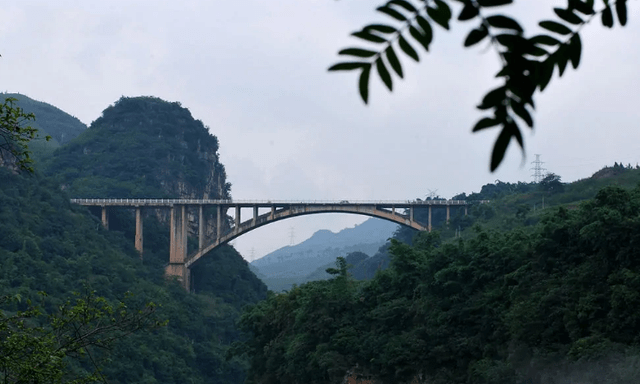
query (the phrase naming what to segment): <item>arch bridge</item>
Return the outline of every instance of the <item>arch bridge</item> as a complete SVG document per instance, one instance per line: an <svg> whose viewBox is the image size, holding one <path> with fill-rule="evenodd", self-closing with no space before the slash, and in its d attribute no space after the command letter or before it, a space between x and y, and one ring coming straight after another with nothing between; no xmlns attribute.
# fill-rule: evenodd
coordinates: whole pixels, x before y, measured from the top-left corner
<svg viewBox="0 0 640 384"><path fill-rule="evenodd" d="M277 221L298 216L323 213L347 213L365 215L390 221L422 231L432 231L431 214L432 207L446 207L446 221L450 219L450 207L463 207L466 216L468 202L463 200L369 201L269 201L192 199L71 199L71 203L87 206L97 206L102 208L102 225L108 229L108 207L123 207L134 208L136 220L135 246L142 259L143 247L143 226L141 209L146 208L161 208L170 209L170 246L169 265L164 269L167 277L177 277L186 289L190 289L190 270L196 262L209 252L252 230ZM187 245L188 211L195 208L198 212L198 249L190 255L187 254ZM208 205L216 208L216 233L215 240L205 244L205 219L203 211ZM415 208L428 208L428 219L426 224L414 220L414 212ZM252 210L253 214L248 220L242 222L241 215L243 208ZM229 209L236 210L232 225L228 225L226 218ZM230 227L224 232L224 227Z"/></svg>

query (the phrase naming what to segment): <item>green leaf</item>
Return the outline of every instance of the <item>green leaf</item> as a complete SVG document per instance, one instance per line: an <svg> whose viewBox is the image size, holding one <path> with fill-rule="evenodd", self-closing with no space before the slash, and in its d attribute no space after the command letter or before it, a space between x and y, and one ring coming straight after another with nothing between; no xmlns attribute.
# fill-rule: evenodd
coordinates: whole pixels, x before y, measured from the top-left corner
<svg viewBox="0 0 640 384"><path fill-rule="evenodd" d="M450 8L447 3L441 0L435 0L438 10L438 12L442 13L444 18L446 18L448 22L452 17L452 13Z"/></svg>
<svg viewBox="0 0 640 384"><path fill-rule="evenodd" d="M392 79L389 72L388 71L382 60L382 58L378 58L376 61L376 67L379 75L381 79L390 91L392 91Z"/></svg>
<svg viewBox="0 0 640 384"><path fill-rule="evenodd" d="M492 108L502 104L506 97L506 86L501 86L491 91L485 95L481 104L476 108L483 110Z"/></svg>
<svg viewBox="0 0 640 384"><path fill-rule="evenodd" d="M583 2L585 1L577 0L569 0L569 8L574 9L585 15L590 15L594 14L593 3L593 1Z"/></svg>
<svg viewBox="0 0 640 384"><path fill-rule="evenodd" d="M529 127L533 127L533 120L529 112L524 104L518 103L512 100L511 107L515 114L519 116Z"/></svg>
<svg viewBox="0 0 640 384"><path fill-rule="evenodd" d="M471 30L464 42L464 46L467 47L473 46L481 41L487 36L488 36L488 31L483 24L481 27Z"/></svg>
<svg viewBox="0 0 640 384"><path fill-rule="evenodd" d="M543 21L539 23L541 27L550 31L553 32L563 35L567 35L571 33L573 31L564 25L554 21Z"/></svg>
<svg viewBox="0 0 640 384"><path fill-rule="evenodd" d="M409 28L409 31L413 38L421 44L427 52L429 49L429 45L431 42L431 35L428 36L424 34L415 27L412 24Z"/></svg>
<svg viewBox="0 0 640 384"><path fill-rule="evenodd" d="M477 3L482 7L489 7L500 6L510 4L514 1L512 0L477 0Z"/></svg>
<svg viewBox="0 0 640 384"><path fill-rule="evenodd" d="M508 17L501 15L495 15L489 17L486 19L489 25L498 28L514 30L521 33L523 29L518 22Z"/></svg>
<svg viewBox="0 0 640 384"><path fill-rule="evenodd" d="M502 34L495 36L496 40L502 45L512 50L512 48L523 42L524 40L521 36L513 34Z"/></svg>
<svg viewBox="0 0 640 384"><path fill-rule="evenodd" d="M358 57L366 58L374 56L378 53L374 51L357 48L348 48L342 50L337 53L340 55L348 55Z"/></svg>
<svg viewBox="0 0 640 384"><path fill-rule="evenodd" d="M602 13L602 22L603 26L610 28L612 28L614 24L612 10L610 6L606 6Z"/></svg>
<svg viewBox="0 0 640 384"><path fill-rule="evenodd" d="M502 161L506 152L506 150L510 142L512 135L511 131L506 125L502 130L497 139L495 143L493 148L490 168L491 172L495 171Z"/></svg>
<svg viewBox="0 0 640 384"><path fill-rule="evenodd" d="M406 54L412 58L417 62L419 61L419 57L417 53L413 47L405 40L403 36L399 36L399 45L400 47L405 53Z"/></svg>
<svg viewBox="0 0 640 384"><path fill-rule="evenodd" d="M479 12L475 5L471 3L466 3L459 15L458 18L459 21L466 21L474 18L478 16Z"/></svg>
<svg viewBox="0 0 640 384"><path fill-rule="evenodd" d="M445 29L449 29L448 21L451 19L446 17L446 14L440 11L440 8L427 7L427 13L431 19Z"/></svg>
<svg viewBox="0 0 640 384"><path fill-rule="evenodd" d="M388 25L378 24L373 24L367 26L363 28L364 31L369 32L370 30L388 34L389 33L393 33L397 31L397 29Z"/></svg>
<svg viewBox="0 0 640 384"><path fill-rule="evenodd" d="M387 59L389 62L391 66L401 79L402 77L403 79L403 72L401 64L398 59L391 45L385 50L386 55Z"/></svg>
<svg viewBox="0 0 640 384"><path fill-rule="evenodd" d="M371 69L371 64L369 64L363 68L359 78L359 90L361 97L365 104L369 103L368 102L368 95L369 81Z"/></svg>
<svg viewBox="0 0 640 384"><path fill-rule="evenodd" d="M493 118L489 118L485 117L476 123L471 132L475 132L488 128L498 125L500 123L497 119Z"/></svg>
<svg viewBox="0 0 640 384"><path fill-rule="evenodd" d="M565 70L569 60L569 56L568 47L564 46L563 47L563 48L556 51L555 55L556 63L557 66L559 71L559 77L563 77L562 76Z"/></svg>
<svg viewBox="0 0 640 384"><path fill-rule="evenodd" d="M581 40L579 34L575 34L570 41L569 48L569 55L573 68L576 69L578 68L580 62L582 45L581 44Z"/></svg>
<svg viewBox="0 0 640 384"><path fill-rule="evenodd" d="M428 21L428 20L421 16L417 16L416 19L421 29L423 30L424 34L425 41L429 41L427 45L430 45L432 41L433 37L433 31L431 25Z"/></svg>
<svg viewBox="0 0 640 384"><path fill-rule="evenodd" d="M332 66L327 70L329 71L333 71L352 70L362 68L365 66L369 65L369 63L357 62L345 62L341 63L338 63Z"/></svg>
<svg viewBox="0 0 640 384"><path fill-rule="evenodd" d="M559 45L560 43L561 42L553 37L546 35L537 35L529 39L530 42L534 44L538 44L552 46Z"/></svg>
<svg viewBox="0 0 640 384"><path fill-rule="evenodd" d="M617 0L615 5L618 18L619 22L620 22L621 26L625 26L627 22L627 12L626 1L628 0Z"/></svg>
<svg viewBox="0 0 640 384"><path fill-rule="evenodd" d="M555 66L555 62L553 58L549 58L549 59L539 64L539 76L537 80L538 85L541 92L547 87L552 77Z"/></svg>
<svg viewBox="0 0 640 384"><path fill-rule="evenodd" d="M558 17L567 22L571 24L578 25L583 23L584 22L579 16L575 14L571 11L560 8L554 8L554 11Z"/></svg>
<svg viewBox="0 0 640 384"><path fill-rule="evenodd" d="M386 4L394 4L399 6L410 12L415 13L419 12L418 11L409 1L403 0L391 0Z"/></svg>
<svg viewBox="0 0 640 384"><path fill-rule="evenodd" d="M403 14L397 11L396 10L386 6L381 6L383 7L378 7L377 10L378 11L387 15L397 20L402 21L406 21L407 19Z"/></svg>
<svg viewBox="0 0 640 384"><path fill-rule="evenodd" d="M367 41L377 43L384 43L388 41L384 38L373 34L369 32L364 31L361 31L353 33L351 35Z"/></svg>

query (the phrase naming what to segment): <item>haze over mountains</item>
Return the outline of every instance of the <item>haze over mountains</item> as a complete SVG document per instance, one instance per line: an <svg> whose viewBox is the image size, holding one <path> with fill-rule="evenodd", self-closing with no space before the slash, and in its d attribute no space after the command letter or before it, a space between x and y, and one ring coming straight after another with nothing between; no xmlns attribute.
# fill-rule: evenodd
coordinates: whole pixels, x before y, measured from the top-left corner
<svg viewBox="0 0 640 384"><path fill-rule="evenodd" d="M252 267L271 289L280 290L288 287L292 284L306 281L306 276L312 273L317 269L328 264L332 265L338 257L344 257L351 252L362 252L372 257L387 241L392 235L399 225L384 220L372 218L352 228L347 228L337 233L326 230L317 231L312 237L301 243L293 246L287 246L277 250L257 260L251 262Z"/></svg>

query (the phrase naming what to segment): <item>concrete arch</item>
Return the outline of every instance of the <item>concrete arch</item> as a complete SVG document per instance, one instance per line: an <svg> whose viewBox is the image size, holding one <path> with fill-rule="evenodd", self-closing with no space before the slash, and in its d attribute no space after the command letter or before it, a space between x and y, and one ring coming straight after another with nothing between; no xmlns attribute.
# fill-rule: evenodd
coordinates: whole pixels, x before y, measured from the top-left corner
<svg viewBox="0 0 640 384"><path fill-rule="evenodd" d="M389 210L381 209L376 205L350 204L332 204L330 205L293 205L266 213L243 222L227 234L222 235L212 243L204 247L188 257L185 263L185 267L189 268L209 252L226 243L253 230L274 222L300 216L306 215L326 213L346 213L364 215L378 218L394 222L398 224L413 228L420 231L425 231L429 228L411 219L413 215L402 215Z"/></svg>

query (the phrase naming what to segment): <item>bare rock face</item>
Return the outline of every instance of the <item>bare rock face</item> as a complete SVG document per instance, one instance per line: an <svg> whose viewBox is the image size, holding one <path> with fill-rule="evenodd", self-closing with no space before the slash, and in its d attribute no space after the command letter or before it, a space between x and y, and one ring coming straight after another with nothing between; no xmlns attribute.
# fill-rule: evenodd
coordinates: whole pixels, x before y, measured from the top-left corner
<svg viewBox="0 0 640 384"><path fill-rule="evenodd" d="M74 140L57 151L49 167L51 171L62 175L61 184L68 186L67 191L75 198L174 198L197 199L230 199L230 185L226 180L226 171L219 159L218 140L201 121L194 119L189 111L176 102L169 102L153 97L142 97L128 98L124 97L103 111L102 115L91 124L89 128ZM205 212L206 237L211 240L215 233L216 211L208 208ZM198 209L189 208L190 234L196 234L198 225ZM169 219L168 210L157 210L156 214L163 222Z"/></svg>

